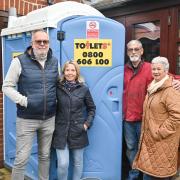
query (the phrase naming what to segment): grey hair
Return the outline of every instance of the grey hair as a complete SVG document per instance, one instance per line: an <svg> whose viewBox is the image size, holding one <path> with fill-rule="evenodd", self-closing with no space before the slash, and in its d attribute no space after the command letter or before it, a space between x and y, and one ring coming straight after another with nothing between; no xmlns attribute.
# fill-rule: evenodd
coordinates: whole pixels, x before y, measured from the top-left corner
<svg viewBox="0 0 180 180"><path fill-rule="evenodd" d="M138 44L140 48L141 47L142 49L142 43L138 40L132 40L127 43L127 47L128 47L132 44Z"/></svg>
<svg viewBox="0 0 180 180"><path fill-rule="evenodd" d="M47 31L46 31L43 29L35 29L37 30L33 30L31 34L32 34L31 39L32 41L34 39L34 35L38 32L43 32L47 34L48 35Z"/></svg>
<svg viewBox="0 0 180 180"><path fill-rule="evenodd" d="M154 59L150 62L153 64L159 63L163 65L164 68L167 72L169 69L169 63L167 58L165 57L157 56L159 57L152 58Z"/></svg>

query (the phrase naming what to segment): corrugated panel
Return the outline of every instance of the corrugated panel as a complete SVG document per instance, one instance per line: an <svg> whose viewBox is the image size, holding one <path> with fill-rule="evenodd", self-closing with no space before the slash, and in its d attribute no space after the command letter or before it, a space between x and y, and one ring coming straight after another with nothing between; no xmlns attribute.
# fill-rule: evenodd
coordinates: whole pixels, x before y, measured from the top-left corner
<svg viewBox="0 0 180 180"><path fill-rule="evenodd" d="M99 10L109 9L110 8L123 6L135 3L143 2L147 2L151 0L82 0L84 3L90 5Z"/></svg>
<svg viewBox="0 0 180 180"><path fill-rule="evenodd" d="M114 7L126 4L127 2L134 1L132 0L83 0L84 3L92 6L98 9L102 9Z"/></svg>

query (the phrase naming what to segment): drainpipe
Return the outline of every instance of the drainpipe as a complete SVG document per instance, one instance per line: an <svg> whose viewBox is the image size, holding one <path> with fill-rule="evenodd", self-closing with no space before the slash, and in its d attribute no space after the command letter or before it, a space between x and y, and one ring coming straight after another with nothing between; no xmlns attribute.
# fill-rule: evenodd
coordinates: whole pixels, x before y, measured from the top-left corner
<svg viewBox="0 0 180 180"><path fill-rule="evenodd" d="M8 29L9 27L13 27L13 25L17 18L17 14L16 9L15 7L10 7L9 10L8 25Z"/></svg>
<svg viewBox="0 0 180 180"><path fill-rule="evenodd" d="M54 0L47 0L48 7L49 6L54 4Z"/></svg>

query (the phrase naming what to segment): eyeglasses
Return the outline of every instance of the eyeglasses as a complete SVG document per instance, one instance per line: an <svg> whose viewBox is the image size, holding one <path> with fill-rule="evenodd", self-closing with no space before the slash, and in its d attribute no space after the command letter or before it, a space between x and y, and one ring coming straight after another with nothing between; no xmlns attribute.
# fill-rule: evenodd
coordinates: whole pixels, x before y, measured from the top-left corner
<svg viewBox="0 0 180 180"><path fill-rule="evenodd" d="M39 45L43 45L41 44L45 45L48 45L49 44L49 40L35 40L34 42Z"/></svg>
<svg viewBox="0 0 180 180"><path fill-rule="evenodd" d="M134 52L132 51L136 52L140 51L141 48L128 48L127 51L130 52Z"/></svg>

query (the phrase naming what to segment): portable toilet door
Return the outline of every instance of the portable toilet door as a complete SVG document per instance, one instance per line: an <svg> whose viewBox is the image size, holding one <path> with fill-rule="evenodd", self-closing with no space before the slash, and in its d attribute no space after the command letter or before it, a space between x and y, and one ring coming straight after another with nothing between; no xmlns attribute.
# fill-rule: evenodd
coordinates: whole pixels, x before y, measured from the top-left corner
<svg viewBox="0 0 180 180"><path fill-rule="evenodd" d="M113 20L106 18L83 16L85 17L78 17L59 22L57 29L57 37L62 37L58 46L60 46L60 64L63 65L68 60L76 60L80 66L81 72L90 90L96 105L96 114L93 125L88 133L89 137L89 146L85 149L84 160L83 178L90 177L95 177L104 180L121 180L121 170L122 138L122 104L123 84L124 62L125 29L121 24Z"/></svg>
<svg viewBox="0 0 180 180"><path fill-rule="evenodd" d="M80 3L72 1L67 1L65 2L57 3L53 5L44 8L38 9L29 13L25 16L11 18L12 22L7 24L11 25L1 31L2 40L2 44L3 50L2 48L3 58L3 76L5 77L10 65L12 58L25 51L26 47L30 45L31 36L31 32L34 30L43 28L47 30L49 34L50 38L50 46L53 50L55 56L60 57L60 52L59 41L53 42L58 39L56 37L56 33L57 23L61 20L66 18L66 17L79 15L84 16L91 15L104 17L102 13L90 6ZM4 95L4 105L3 103L4 109L3 116L4 124L4 161L6 166L12 167L15 158L16 140L16 105L8 98ZM37 165L38 167L37 154L37 144L35 139L33 146L31 155L26 168L26 173L25 171L26 176L34 180L38 180L38 170Z"/></svg>

